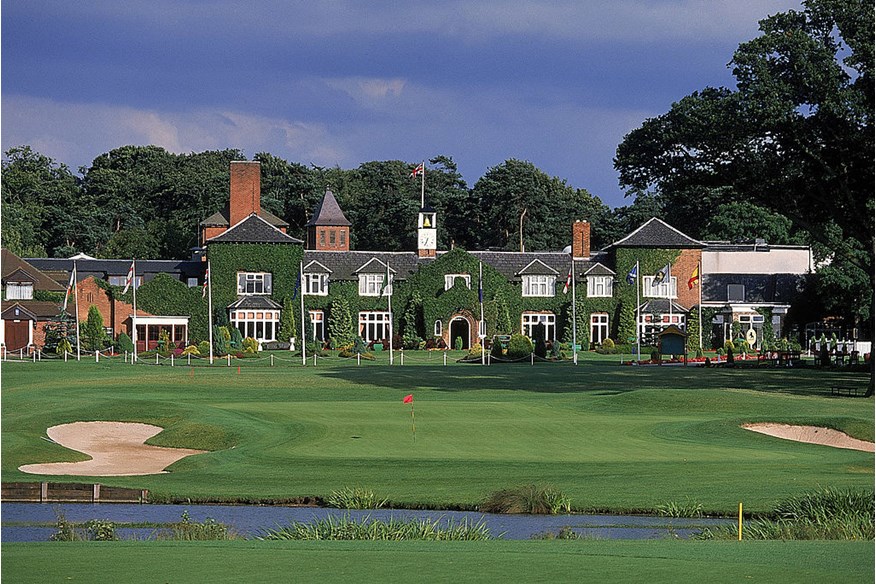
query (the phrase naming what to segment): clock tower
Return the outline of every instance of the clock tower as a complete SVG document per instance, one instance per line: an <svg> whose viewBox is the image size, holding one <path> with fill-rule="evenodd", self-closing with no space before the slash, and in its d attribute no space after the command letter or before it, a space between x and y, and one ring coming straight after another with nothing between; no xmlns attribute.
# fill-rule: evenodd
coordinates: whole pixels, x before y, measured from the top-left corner
<svg viewBox="0 0 876 584"><path fill-rule="evenodd" d="M436 214L435 210L428 206L425 206L419 210L418 219L418 257L423 258L432 258L436 257L437 241L437 233Z"/></svg>

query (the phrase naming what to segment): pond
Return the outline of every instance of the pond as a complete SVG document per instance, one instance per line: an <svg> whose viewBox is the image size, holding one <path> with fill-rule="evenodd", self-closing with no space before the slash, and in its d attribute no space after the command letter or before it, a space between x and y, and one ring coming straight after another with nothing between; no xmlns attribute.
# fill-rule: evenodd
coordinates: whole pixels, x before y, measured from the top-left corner
<svg viewBox="0 0 876 584"><path fill-rule="evenodd" d="M705 527L733 523L732 519L694 518L675 518L621 515L511 515L453 511L383 509L364 511L355 511L310 507L195 505L44 503L4 503L0 509L1 539L5 542L48 541L60 513L70 522L82 523L95 519L121 524L165 524L179 521L183 513L187 512L192 522L202 522L209 518L229 526L239 535L254 538L267 530L285 526L293 522L311 523L329 517L341 517L347 514L354 518L370 517L374 519L419 520L428 519L441 522L484 522L494 537L522 540L546 533L557 534L562 528L569 528L587 539L645 539L688 538ZM120 528L116 531L122 539L148 539L158 527L143 528Z"/></svg>

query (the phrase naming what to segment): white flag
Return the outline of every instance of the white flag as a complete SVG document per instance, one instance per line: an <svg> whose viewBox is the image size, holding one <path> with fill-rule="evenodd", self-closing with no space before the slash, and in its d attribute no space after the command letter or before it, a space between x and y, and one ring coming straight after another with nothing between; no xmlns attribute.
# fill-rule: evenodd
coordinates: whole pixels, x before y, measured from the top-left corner
<svg viewBox="0 0 876 584"><path fill-rule="evenodd" d="M134 280L134 273L135 265L133 260L127 275L125 287L122 293L123 295L127 293Z"/></svg>

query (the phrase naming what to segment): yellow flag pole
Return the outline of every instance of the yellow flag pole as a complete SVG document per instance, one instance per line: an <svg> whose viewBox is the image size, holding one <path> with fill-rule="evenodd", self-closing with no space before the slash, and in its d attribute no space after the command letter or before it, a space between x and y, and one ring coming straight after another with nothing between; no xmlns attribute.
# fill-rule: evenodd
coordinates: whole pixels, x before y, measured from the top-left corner
<svg viewBox="0 0 876 584"><path fill-rule="evenodd" d="M738 527L738 541L742 541L743 517L743 505L741 501L739 504Z"/></svg>

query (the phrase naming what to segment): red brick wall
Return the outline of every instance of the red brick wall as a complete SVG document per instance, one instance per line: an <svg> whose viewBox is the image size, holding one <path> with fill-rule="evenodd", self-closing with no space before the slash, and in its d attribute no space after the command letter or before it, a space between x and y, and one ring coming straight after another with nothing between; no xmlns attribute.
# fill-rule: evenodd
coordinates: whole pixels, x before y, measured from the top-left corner
<svg viewBox="0 0 876 584"><path fill-rule="evenodd" d="M590 258L590 224L586 221L576 221L572 227L572 253L574 258Z"/></svg>
<svg viewBox="0 0 876 584"><path fill-rule="evenodd" d="M677 280L677 302L688 309L698 304L700 292L699 287L702 282L698 282L693 289L688 289L688 282L694 270L702 258L702 252L698 249L684 249L672 266L672 274Z"/></svg>
<svg viewBox="0 0 876 584"><path fill-rule="evenodd" d="M309 228L308 237L311 243L310 249L325 251L349 251L349 231L348 227L334 226L313 226Z"/></svg>
<svg viewBox="0 0 876 584"><path fill-rule="evenodd" d="M87 319L89 309L92 304L97 307L103 318L105 327L112 327L115 336L124 331L131 337L130 317L133 312L132 304L116 300L111 300L107 291L96 284L94 277L90 277L78 283L79 291L79 310L80 328ZM137 315L152 315L138 308ZM68 310L72 308L75 310L75 304L68 304Z"/></svg>
<svg viewBox="0 0 876 584"><path fill-rule="evenodd" d="M260 210L260 166L259 162L237 161L232 161L230 171L230 207L229 218L230 226L233 226L253 213L259 214Z"/></svg>

